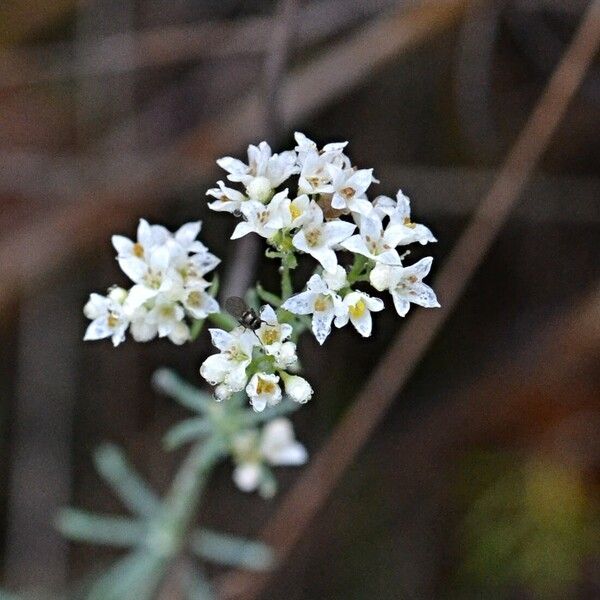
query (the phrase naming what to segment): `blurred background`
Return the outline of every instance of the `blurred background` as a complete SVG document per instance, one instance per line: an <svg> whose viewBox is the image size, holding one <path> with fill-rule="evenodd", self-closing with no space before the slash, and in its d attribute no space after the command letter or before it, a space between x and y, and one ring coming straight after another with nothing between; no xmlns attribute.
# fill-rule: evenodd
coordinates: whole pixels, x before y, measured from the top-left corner
<svg viewBox="0 0 600 600"><path fill-rule="evenodd" d="M37 598L42 590L61 592L117 555L109 549L66 543L52 526L58 508L69 503L99 512L125 512L94 472L91 453L105 439L124 445L132 461L157 490L164 492L183 455L164 452L159 441L165 430L187 413L151 390L150 376L158 366L170 366L199 386L198 366L210 350L206 337L182 349L161 341L144 344L83 343L83 306L90 291L103 292L111 283L126 283L115 262L110 234L133 236L140 216L173 228L186 221L203 219L202 239L221 258L232 289L257 279L274 286L278 275L249 242L230 243L231 217L207 212L205 192L222 175L213 161L224 154L245 157L246 144L267 138L275 150L291 147L295 129L322 143L349 139L348 154L358 166L373 167L381 183L373 192L393 195L400 186L412 199L414 219L429 225L440 241L426 251L435 257L432 281L483 197L579 25L589 2L529 0L421 2L417 0L35 0L4 0L0 5L0 537L1 586ZM260 596L272 600L486 598L517 599L600 599L600 370L599 151L600 63L594 61L508 219L458 303L367 442ZM402 321L390 309L376 319L376 335L361 342L349 329L335 333L322 351L311 338L300 347L307 374L316 389L314 400L294 417L298 436L314 454L326 441L393 340L419 311L417 307ZM202 512L203 523L251 537L268 521L275 505L233 489L230 464L216 472ZM294 483L297 470L278 472L283 494Z"/></svg>

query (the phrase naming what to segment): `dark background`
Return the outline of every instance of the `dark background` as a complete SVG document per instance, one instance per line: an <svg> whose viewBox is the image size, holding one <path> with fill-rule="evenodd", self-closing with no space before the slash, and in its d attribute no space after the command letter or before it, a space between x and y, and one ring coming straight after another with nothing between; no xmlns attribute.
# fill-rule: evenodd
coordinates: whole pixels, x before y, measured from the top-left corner
<svg viewBox="0 0 600 600"><path fill-rule="evenodd" d="M203 219L202 240L223 259L222 272L246 258L230 238L232 218L207 211L205 192L221 176L213 160L228 153L243 158L246 144L268 138L275 150L291 147L295 129L322 143L347 139L353 164L376 169L377 192L393 195L400 186L411 198L415 220L429 224L440 242L426 251L435 257L432 281L486 191L581 20L586 2L413 2L330 0L303 2L43 0L0 5L0 481L0 557L5 587L12 590L59 589L101 566L115 554L103 548L66 544L50 523L59 506L70 504L105 513L123 510L95 473L90 454L104 440L118 442L157 490L164 491L184 454L163 452L159 440L168 427L188 413L152 390L149 380L156 367L168 365L199 386L198 366L210 350L206 337L183 349L162 341L143 344L82 343L86 323L81 311L88 294L125 281L114 260L109 235L117 232L133 236L139 216L174 228L187 220ZM598 123L600 76L595 62L499 236L451 316L363 450L264 593L268 599L600 598L598 487L600 470L598 349L600 341ZM391 309L377 317L374 337L362 342L347 328L332 335L322 350L311 337L300 343L304 366L316 392L312 402L294 417L298 436L312 453L321 447L404 322ZM203 523L253 537L273 511L273 504L237 491L231 481L230 464L216 471L202 515ZM275 267L263 260L246 266L248 279L276 285ZM282 493L295 481L296 470L278 472Z"/></svg>

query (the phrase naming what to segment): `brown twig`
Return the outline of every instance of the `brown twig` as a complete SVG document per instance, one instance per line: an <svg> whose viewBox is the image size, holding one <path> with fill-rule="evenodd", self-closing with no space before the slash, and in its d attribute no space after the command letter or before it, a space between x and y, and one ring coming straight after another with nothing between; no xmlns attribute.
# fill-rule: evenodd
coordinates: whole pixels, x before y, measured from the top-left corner
<svg viewBox="0 0 600 600"><path fill-rule="evenodd" d="M432 341L454 309L461 295L503 226L527 179L539 161L594 57L600 41L600 0L595 0L588 9L577 32L507 157L492 187L453 249L435 283L443 307L435 312L418 311L406 325L374 371L351 408L315 457L308 469L284 498L275 514L262 531L261 538L277 550L281 562L286 559L308 526L398 394ZM257 575L235 571L222 582L221 591L224 598L243 598L249 600L257 598L270 580L270 574Z"/></svg>

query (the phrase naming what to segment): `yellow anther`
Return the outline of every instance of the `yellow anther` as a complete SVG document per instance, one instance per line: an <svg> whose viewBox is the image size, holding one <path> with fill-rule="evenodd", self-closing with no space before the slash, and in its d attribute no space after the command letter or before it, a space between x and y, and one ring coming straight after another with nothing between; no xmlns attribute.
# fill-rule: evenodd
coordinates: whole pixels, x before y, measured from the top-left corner
<svg viewBox="0 0 600 600"><path fill-rule="evenodd" d="M357 318L361 317L364 313L366 309L366 305L365 301L361 298L353 305L349 305L349 311L352 317Z"/></svg>
<svg viewBox="0 0 600 600"><path fill-rule="evenodd" d="M133 253L135 256L139 258L143 258L144 254L144 247L139 243L135 243L133 247Z"/></svg>

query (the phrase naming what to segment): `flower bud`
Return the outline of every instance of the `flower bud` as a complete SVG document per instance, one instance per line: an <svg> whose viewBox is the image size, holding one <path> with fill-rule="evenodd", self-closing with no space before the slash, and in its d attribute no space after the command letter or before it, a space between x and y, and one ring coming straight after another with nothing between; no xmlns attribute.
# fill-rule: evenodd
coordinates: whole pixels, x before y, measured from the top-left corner
<svg viewBox="0 0 600 600"><path fill-rule="evenodd" d="M257 200L262 203L265 204L273 197L273 191L269 179L263 176L257 176L247 185L246 191L250 199Z"/></svg>
<svg viewBox="0 0 600 600"><path fill-rule="evenodd" d="M297 375L287 375L284 379L285 390L288 396L294 401L303 404L307 402L313 396L313 390L307 380Z"/></svg>

